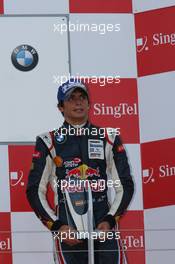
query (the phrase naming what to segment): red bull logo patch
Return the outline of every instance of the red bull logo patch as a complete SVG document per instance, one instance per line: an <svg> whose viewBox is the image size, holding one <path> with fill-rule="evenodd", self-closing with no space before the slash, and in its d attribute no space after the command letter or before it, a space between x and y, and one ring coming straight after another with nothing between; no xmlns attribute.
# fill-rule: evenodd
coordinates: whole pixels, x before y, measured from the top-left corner
<svg viewBox="0 0 175 264"><path fill-rule="evenodd" d="M99 169L97 166L97 169L92 168L86 165L87 164L83 164L79 166L78 167L68 171L66 177L67 178L72 177L84 180L85 179L87 179L89 177L94 177L92 176L100 177Z"/></svg>

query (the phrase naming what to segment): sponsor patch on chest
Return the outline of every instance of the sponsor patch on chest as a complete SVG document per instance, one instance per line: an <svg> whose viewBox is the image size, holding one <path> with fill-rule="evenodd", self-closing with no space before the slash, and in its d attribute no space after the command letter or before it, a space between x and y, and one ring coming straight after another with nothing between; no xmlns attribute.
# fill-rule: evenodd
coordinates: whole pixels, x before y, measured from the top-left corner
<svg viewBox="0 0 175 264"><path fill-rule="evenodd" d="M89 139L88 142L88 153L89 159L104 159L104 148L103 141L101 140L95 140Z"/></svg>

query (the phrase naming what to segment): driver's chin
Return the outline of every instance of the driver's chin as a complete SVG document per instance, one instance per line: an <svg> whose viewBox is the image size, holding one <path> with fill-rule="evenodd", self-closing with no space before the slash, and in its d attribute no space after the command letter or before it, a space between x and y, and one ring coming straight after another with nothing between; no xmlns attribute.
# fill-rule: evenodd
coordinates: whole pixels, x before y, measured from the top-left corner
<svg viewBox="0 0 175 264"><path fill-rule="evenodd" d="M76 118L79 119L85 119L86 115L81 113L81 114L76 113L76 115L75 113L72 117L76 119Z"/></svg>
<svg viewBox="0 0 175 264"><path fill-rule="evenodd" d="M80 122L85 120L87 116L86 112L82 111L84 112L73 112L71 117L76 120L76 119L80 121Z"/></svg>
<svg viewBox="0 0 175 264"><path fill-rule="evenodd" d="M85 111L72 111L72 115L75 117L85 117L86 113Z"/></svg>

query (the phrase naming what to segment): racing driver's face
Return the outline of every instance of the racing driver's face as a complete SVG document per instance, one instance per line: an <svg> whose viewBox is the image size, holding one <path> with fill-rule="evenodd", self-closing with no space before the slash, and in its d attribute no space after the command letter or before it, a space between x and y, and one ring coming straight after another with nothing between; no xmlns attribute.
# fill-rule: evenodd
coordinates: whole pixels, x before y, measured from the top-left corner
<svg viewBox="0 0 175 264"><path fill-rule="evenodd" d="M88 118L89 104L88 98L85 92L84 92L80 89L77 88L77 89L72 92L69 98L64 101L63 106L59 106L59 110L64 113L64 117L67 122L74 125L82 124L86 122Z"/></svg>

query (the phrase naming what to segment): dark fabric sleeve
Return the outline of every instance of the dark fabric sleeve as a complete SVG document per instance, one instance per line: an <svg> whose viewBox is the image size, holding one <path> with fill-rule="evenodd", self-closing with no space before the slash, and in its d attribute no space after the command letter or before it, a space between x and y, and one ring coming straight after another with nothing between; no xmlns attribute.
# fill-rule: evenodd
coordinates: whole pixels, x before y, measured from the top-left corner
<svg viewBox="0 0 175 264"><path fill-rule="evenodd" d="M38 218L42 221L45 226L51 230L55 229L56 228L58 229L62 224L57 218L54 211L51 209L47 201L46 195L47 191L47 187L52 167L52 160L50 156L49 151L47 147L44 143L41 138L38 137L36 141L35 151L33 155L32 164L31 169L29 173L26 193L28 201L30 205L36 214Z"/></svg>
<svg viewBox="0 0 175 264"><path fill-rule="evenodd" d="M113 156L115 167L117 171L122 189L122 194L120 202L118 205L117 212L116 210L115 216L123 214L124 212L127 208L132 198L134 191L134 185L130 170L130 167L128 161L127 155L125 149L119 136L116 136L115 139L112 151L113 151ZM116 196L117 194L117 187L116 189Z"/></svg>

